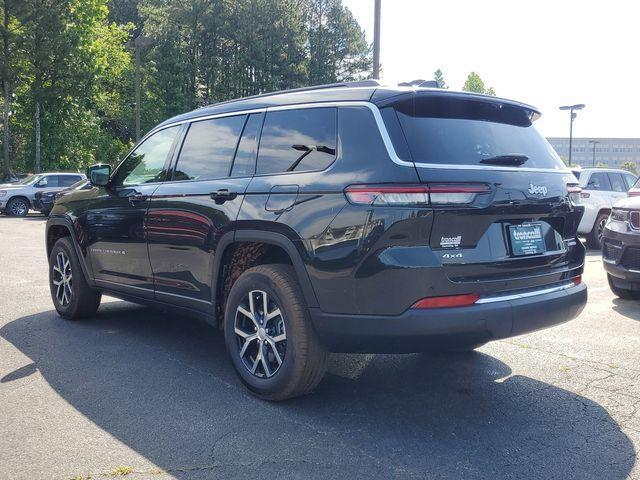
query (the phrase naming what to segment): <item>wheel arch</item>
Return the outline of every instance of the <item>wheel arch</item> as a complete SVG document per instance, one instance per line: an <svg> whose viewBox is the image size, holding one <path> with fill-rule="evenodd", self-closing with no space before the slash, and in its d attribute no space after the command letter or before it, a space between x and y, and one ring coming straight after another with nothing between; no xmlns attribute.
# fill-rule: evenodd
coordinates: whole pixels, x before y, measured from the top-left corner
<svg viewBox="0 0 640 480"><path fill-rule="evenodd" d="M244 245L265 246L261 251L255 253L254 261L248 261L247 269L260 264L275 263L289 263L294 269L308 307L317 307L318 303L301 254L292 241L284 235L278 233L255 230L239 230L234 232L229 232L220 239L216 253L214 262L212 288L212 299L217 316L223 314L227 294L236 278L232 278L232 283L225 286L225 275L229 275L231 266L230 259L238 248Z"/></svg>
<svg viewBox="0 0 640 480"><path fill-rule="evenodd" d="M78 243L72 223L69 219L62 217L50 217L47 222L45 237L46 250L48 259L55 242L61 238L68 237L70 238L74 247L86 280L89 285L94 286L93 278L86 263L86 259Z"/></svg>
<svg viewBox="0 0 640 480"><path fill-rule="evenodd" d="M22 199L26 201L29 209L33 209L33 203L26 194L17 194L8 198L7 203L8 207L9 203L15 199Z"/></svg>

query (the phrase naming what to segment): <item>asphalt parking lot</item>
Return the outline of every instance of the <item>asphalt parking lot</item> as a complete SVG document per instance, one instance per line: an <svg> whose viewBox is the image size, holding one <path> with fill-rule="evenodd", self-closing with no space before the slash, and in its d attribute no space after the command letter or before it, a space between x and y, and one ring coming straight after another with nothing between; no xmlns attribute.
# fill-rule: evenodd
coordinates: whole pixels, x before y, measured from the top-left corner
<svg viewBox="0 0 640 480"><path fill-rule="evenodd" d="M616 299L609 290L598 252L589 253L584 277L591 295L586 310L574 321L552 329L487 345L471 355L333 355L327 376L312 395L281 404L269 404L253 398L242 388L226 358L222 334L205 324L107 298L93 320L79 323L61 320L53 310L48 291L43 217L1 218L0 227L0 479L37 479L106 478L124 475L127 479L302 478L555 479L640 479L637 453L640 443L640 303Z"/></svg>

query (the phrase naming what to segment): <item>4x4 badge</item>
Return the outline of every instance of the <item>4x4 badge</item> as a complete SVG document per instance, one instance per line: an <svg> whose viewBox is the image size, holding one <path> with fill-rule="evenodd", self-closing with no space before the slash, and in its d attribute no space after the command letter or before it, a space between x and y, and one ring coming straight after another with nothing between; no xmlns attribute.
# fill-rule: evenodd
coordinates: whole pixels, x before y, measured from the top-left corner
<svg viewBox="0 0 640 480"><path fill-rule="evenodd" d="M528 192L533 195L537 195L546 196L548 192L547 187L543 185L535 185L531 183L530 184L530 188L529 186Z"/></svg>

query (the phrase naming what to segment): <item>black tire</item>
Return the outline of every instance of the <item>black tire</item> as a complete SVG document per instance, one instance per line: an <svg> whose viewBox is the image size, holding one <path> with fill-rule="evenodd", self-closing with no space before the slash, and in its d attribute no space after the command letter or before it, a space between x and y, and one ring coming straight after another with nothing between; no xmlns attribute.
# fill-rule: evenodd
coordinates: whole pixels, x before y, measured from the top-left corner
<svg viewBox="0 0 640 480"><path fill-rule="evenodd" d="M587 236L587 243L588 247L598 250L602 250L602 235L604 230L604 226L609 216L609 213L604 212L597 215L596 221L593 227L591 232Z"/></svg>
<svg viewBox="0 0 640 480"><path fill-rule="evenodd" d="M464 344L452 346L444 346L437 349L437 351L445 353L467 353L472 352L486 344L486 342L479 343L469 344Z"/></svg>
<svg viewBox="0 0 640 480"><path fill-rule="evenodd" d="M608 283L612 292L618 297L622 299L631 300L640 300L640 291L630 290L618 287L614 283L615 281L611 275L607 274Z"/></svg>
<svg viewBox="0 0 640 480"><path fill-rule="evenodd" d="M302 292L293 269L287 265L262 265L247 270L240 276L231 289L227 302L224 323L226 347L237 374L246 387L259 398L271 401L280 401L310 393L322 379L326 369L327 355L312 326ZM249 295L253 295L257 321L239 312L239 307L249 308ZM278 310L282 313L264 321L264 310L272 314ZM260 307L263 293L267 295L267 309ZM242 337L236 333L236 317L243 332ZM243 356L240 355L245 342L250 343ZM281 353L277 357L282 361L277 364L274 349ZM255 374L250 371L249 363L254 363ZM249 332L255 338L247 342ZM257 358L264 352L268 355L262 359ZM285 340L276 340L284 334ZM271 344L274 339L279 343Z"/></svg>
<svg viewBox="0 0 640 480"><path fill-rule="evenodd" d="M22 197L15 197L10 200L7 204L6 211L7 215L17 217L24 217L28 214L30 206L29 202L26 198Z"/></svg>
<svg viewBox="0 0 640 480"><path fill-rule="evenodd" d="M86 318L94 315L100 305L101 293L88 285L72 242L69 237L63 237L54 244L49 259L49 281L51 294L54 305L59 315L66 319L75 320ZM60 292L60 285L55 285L61 281L61 270L65 272L64 279L71 275L68 285L63 279L62 294ZM65 268L67 259L69 263Z"/></svg>

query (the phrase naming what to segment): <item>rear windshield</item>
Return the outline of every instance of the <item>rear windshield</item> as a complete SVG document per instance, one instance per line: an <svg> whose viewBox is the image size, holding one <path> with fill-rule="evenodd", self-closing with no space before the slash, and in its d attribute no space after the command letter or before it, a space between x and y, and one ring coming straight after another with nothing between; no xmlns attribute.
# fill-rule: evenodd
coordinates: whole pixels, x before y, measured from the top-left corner
<svg viewBox="0 0 640 480"><path fill-rule="evenodd" d="M482 165L489 169L499 166L480 162L492 157L508 155L525 155L529 158L521 167L526 168L564 169L566 168L551 146L532 124L529 111L519 107L496 102L476 101L468 99L418 96L411 100L404 101L393 106L397 119L408 145L410 160L420 163L466 165ZM388 111L382 115L388 125L394 121ZM403 148L396 148L398 155L402 156ZM393 127L387 129L393 131Z"/></svg>

